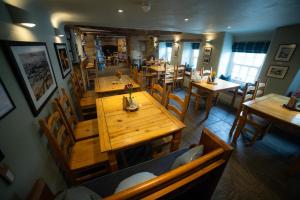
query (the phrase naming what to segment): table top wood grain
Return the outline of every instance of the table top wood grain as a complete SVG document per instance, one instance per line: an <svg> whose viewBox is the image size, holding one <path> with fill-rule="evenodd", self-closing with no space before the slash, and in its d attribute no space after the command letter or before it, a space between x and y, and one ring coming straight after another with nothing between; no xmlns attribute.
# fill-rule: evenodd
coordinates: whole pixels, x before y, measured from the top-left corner
<svg viewBox="0 0 300 200"><path fill-rule="evenodd" d="M239 84L238 84L231 82L220 79L215 79L216 85L208 83L207 84L207 80L193 81L192 80L192 85L199 88L213 92L218 92L227 90L231 89L235 89L239 87Z"/></svg>
<svg viewBox="0 0 300 200"><path fill-rule="evenodd" d="M132 93L132 96L139 106L139 110L135 112L123 111L122 99L124 95L118 95L100 98L96 99L100 145L101 152L118 150L122 149L159 138L170 135L175 132L179 131L185 127L183 123L175 117L164 107L155 100L151 95L144 91Z"/></svg>
<svg viewBox="0 0 300 200"><path fill-rule="evenodd" d="M289 97L284 96L272 93L262 97L254 99L254 100L247 102L244 103L244 106L253 111L259 112L260 113L267 117L279 120L282 122L300 127L300 112L287 109L282 105L288 103L289 99Z"/></svg>
<svg viewBox="0 0 300 200"><path fill-rule="evenodd" d="M133 88L135 89L140 88L140 85L135 82L127 75L122 75L121 77L121 81L119 82L117 77L115 76L111 76L99 77L95 79L95 91L96 93L100 93L113 92L120 91L124 90L125 85L131 83L133 84Z"/></svg>

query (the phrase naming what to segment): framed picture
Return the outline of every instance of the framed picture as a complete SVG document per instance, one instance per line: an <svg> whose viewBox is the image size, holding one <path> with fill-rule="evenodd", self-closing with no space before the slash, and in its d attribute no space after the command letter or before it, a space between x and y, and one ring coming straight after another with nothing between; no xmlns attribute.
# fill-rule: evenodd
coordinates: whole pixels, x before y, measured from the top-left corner
<svg viewBox="0 0 300 200"><path fill-rule="evenodd" d="M210 59L212 51L212 47L206 47L204 48L203 57L203 61L201 62L206 63L208 64L210 61Z"/></svg>
<svg viewBox="0 0 300 200"><path fill-rule="evenodd" d="M273 66L271 65L268 70L267 75L269 77L277 78L279 79L283 79L285 76L288 70L288 67L286 66Z"/></svg>
<svg viewBox="0 0 300 200"><path fill-rule="evenodd" d="M9 61L21 88L34 116L37 116L57 88L57 83L53 71L47 48L46 43L36 42L23 42L1 41L5 49L6 56L8 57Z"/></svg>
<svg viewBox="0 0 300 200"><path fill-rule="evenodd" d="M275 61L289 61L292 55L295 50L296 46L296 44L282 44L284 45L280 45L275 56Z"/></svg>
<svg viewBox="0 0 300 200"><path fill-rule="evenodd" d="M71 61L70 61L68 53L66 44L64 43L54 43L54 45L59 63L63 79L64 78L71 72Z"/></svg>
<svg viewBox="0 0 300 200"><path fill-rule="evenodd" d="M13 110L15 109L15 106L10 96L1 79L0 80L0 103L1 101L0 108L0 119L2 119L3 118Z"/></svg>

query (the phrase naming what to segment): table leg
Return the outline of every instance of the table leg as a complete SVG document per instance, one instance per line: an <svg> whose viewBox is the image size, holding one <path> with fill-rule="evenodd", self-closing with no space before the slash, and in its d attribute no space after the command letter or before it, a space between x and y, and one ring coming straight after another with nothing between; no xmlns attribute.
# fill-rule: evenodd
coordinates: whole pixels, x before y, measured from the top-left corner
<svg viewBox="0 0 300 200"><path fill-rule="evenodd" d="M235 100L238 92L238 86L235 90L234 94L232 99L231 106L234 107Z"/></svg>
<svg viewBox="0 0 300 200"><path fill-rule="evenodd" d="M207 119L209 115L212 105L213 95L213 93L208 93L208 96L206 102L206 112L205 119Z"/></svg>
<svg viewBox="0 0 300 200"><path fill-rule="evenodd" d="M242 112L243 113L241 117L239 117L237 127L234 133L233 139L231 144L234 145L235 145L238 138L242 129L244 128L247 118L248 112L249 112L247 107L244 106Z"/></svg>
<svg viewBox="0 0 300 200"><path fill-rule="evenodd" d="M115 152L111 151L109 151L108 154L108 158L110 170L112 172L118 170L118 165Z"/></svg>
<svg viewBox="0 0 300 200"><path fill-rule="evenodd" d="M188 105L189 105L191 97L192 90L192 86L193 87L191 82L190 82L188 90L188 94L189 98L187 104ZM188 107L188 106L187 105L187 107Z"/></svg>
<svg viewBox="0 0 300 200"><path fill-rule="evenodd" d="M173 137L171 143L170 152L177 151L175 150L179 149L181 138L181 131L182 130L178 131L173 134Z"/></svg>

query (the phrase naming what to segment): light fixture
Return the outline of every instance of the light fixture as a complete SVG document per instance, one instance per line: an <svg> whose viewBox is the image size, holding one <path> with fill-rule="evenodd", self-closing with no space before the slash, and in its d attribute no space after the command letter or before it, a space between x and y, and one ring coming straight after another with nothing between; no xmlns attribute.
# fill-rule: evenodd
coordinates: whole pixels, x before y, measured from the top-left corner
<svg viewBox="0 0 300 200"><path fill-rule="evenodd" d="M142 3L142 10L146 13L150 11L151 9L151 5L149 1L146 1Z"/></svg>
<svg viewBox="0 0 300 200"><path fill-rule="evenodd" d="M58 28L54 28L55 34L56 36L60 37L64 37L64 33L59 29Z"/></svg>
<svg viewBox="0 0 300 200"><path fill-rule="evenodd" d="M118 8L118 13L123 13L124 11L125 10L119 9Z"/></svg>
<svg viewBox="0 0 300 200"><path fill-rule="evenodd" d="M33 21L31 16L27 11L17 7L7 4L6 5L10 14L11 18L13 22L13 23L18 24L25 27L31 28L36 26L36 25Z"/></svg>
<svg viewBox="0 0 300 200"><path fill-rule="evenodd" d="M184 21L187 22L189 21L189 18L185 18Z"/></svg>

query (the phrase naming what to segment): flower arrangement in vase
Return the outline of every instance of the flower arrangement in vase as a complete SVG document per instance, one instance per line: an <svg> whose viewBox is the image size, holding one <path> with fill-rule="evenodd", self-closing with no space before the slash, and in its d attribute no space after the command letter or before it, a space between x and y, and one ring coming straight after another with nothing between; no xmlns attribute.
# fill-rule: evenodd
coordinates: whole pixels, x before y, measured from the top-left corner
<svg viewBox="0 0 300 200"><path fill-rule="evenodd" d="M121 80L122 72L118 70L115 75L118 79L120 82Z"/></svg>
<svg viewBox="0 0 300 200"><path fill-rule="evenodd" d="M214 82L216 77L216 71L211 71L211 82Z"/></svg>
<svg viewBox="0 0 300 200"><path fill-rule="evenodd" d="M130 97L125 97L124 95L123 100L123 106L125 110L132 111L136 111L138 108L137 104L133 101L132 93L133 91L133 86L130 82L129 84L126 84L124 89L128 92L129 96Z"/></svg>

